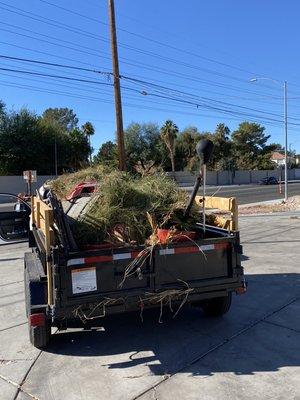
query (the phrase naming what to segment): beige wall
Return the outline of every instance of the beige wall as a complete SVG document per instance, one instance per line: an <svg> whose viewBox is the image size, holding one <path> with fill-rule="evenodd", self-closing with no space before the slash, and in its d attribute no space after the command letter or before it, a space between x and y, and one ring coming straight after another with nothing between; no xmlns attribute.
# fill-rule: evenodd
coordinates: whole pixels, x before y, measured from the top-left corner
<svg viewBox="0 0 300 400"><path fill-rule="evenodd" d="M280 170L244 170L240 171L208 171L207 176L207 185L217 185L243 184L258 183L262 179L266 177L274 176L280 179ZM191 186L195 183L196 175L188 172L183 171L179 171L175 173L177 182L181 185L187 186ZM290 180L296 179L300 179L300 169L292 169L288 171L288 175ZM284 178L284 170L282 173Z"/></svg>

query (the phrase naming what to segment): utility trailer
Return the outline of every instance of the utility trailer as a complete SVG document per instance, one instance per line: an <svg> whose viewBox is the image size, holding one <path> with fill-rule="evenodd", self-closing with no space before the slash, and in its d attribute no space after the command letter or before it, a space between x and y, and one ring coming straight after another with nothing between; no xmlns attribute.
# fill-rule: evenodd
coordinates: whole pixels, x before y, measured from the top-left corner
<svg viewBox="0 0 300 400"><path fill-rule="evenodd" d="M99 318L107 315L135 311L139 315L147 308L157 307L160 317L164 306L169 306L178 312L183 305L190 304L202 308L206 315L220 316L230 309L232 293L242 294L246 291L241 258L242 248L240 244L237 216L237 204L235 198L206 197L206 206L212 208L220 208L230 213L229 218L217 217L218 226L206 225L204 238L155 246L151 251L151 255L143 259L143 263L138 263L146 247L121 247L91 246L84 250L78 250L60 201L50 191L46 201L32 196L29 244L32 251L25 254L24 262L26 309L31 344L39 348L46 346L51 336L51 327L56 327L60 330L64 330L76 320L83 323L92 324ZM136 266L124 282L124 277L129 265ZM203 234L203 224L198 224L191 229ZM194 201L201 203L202 199L198 195Z"/></svg>

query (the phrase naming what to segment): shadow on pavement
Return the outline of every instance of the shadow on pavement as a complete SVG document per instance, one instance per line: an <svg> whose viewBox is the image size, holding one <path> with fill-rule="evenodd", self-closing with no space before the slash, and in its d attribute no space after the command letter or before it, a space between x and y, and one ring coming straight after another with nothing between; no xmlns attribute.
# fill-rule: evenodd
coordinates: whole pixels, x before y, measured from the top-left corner
<svg viewBox="0 0 300 400"><path fill-rule="evenodd" d="M99 327L62 332L53 336L51 344L44 351L50 353L79 357L99 357L100 365L112 369L129 368L136 365L145 364L154 375L172 374L188 366L188 371L194 375L209 375L215 372L226 371L238 374L252 374L259 371L275 371L286 366L300 366L300 362L293 335L300 335L291 328L260 321L266 317L284 309L298 293L300 274L264 274L260 275L249 275L247 279L249 283L248 292L242 296L235 296L232 307L228 314L220 318L206 318L199 309L186 307L174 320L167 309L163 313L163 324L158 323L159 309L144 311L144 323L140 318L139 313L116 315L97 321ZM220 344L227 349L226 359L221 356L215 360L214 367L205 366L205 362L200 365L191 362ZM261 354L266 351L266 362L256 364L252 359L255 353ZM235 335L235 339L226 343ZM241 344L233 346L240 340ZM295 319L300 317L295 315Z"/></svg>

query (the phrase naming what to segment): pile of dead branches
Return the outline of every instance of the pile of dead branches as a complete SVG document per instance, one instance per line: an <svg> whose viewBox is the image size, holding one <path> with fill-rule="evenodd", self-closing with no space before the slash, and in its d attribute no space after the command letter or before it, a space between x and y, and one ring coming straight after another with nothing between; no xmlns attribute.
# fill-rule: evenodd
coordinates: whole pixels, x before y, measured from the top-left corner
<svg viewBox="0 0 300 400"><path fill-rule="evenodd" d="M73 174L65 174L49 183L54 193L63 200L77 183L93 180L96 184L96 189L86 204L83 212L71 224L75 240L80 245L108 242L119 245L144 245L153 234L155 229L163 227L183 230L187 230L189 226L199 220L199 211L194 209L188 221L183 218L183 214L188 198L187 193L179 188L175 182L164 174L143 176L137 176L116 170L110 171L102 167L92 167Z"/></svg>

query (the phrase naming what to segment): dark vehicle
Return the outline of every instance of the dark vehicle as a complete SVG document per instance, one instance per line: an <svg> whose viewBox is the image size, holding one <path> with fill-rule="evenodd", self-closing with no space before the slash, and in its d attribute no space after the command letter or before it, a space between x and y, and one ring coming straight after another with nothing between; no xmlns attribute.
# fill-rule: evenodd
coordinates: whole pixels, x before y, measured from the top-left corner
<svg viewBox="0 0 300 400"><path fill-rule="evenodd" d="M31 211L30 206L28 202L28 197L23 196L5 193L1 193L0 196L0 244L5 244L15 242L24 241L28 240L29 228L29 219Z"/></svg>
<svg viewBox="0 0 300 400"><path fill-rule="evenodd" d="M266 177L259 181L259 184L262 185L274 185L279 183L277 178L275 177Z"/></svg>
<svg viewBox="0 0 300 400"><path fill-rule="evenodd" d="M230 309L232 293L242 294L246 291L241 259L242 249L236 225L226 229L214 226L206 225L205 231L201 223L190 228L197 233L197 239L156 246L151 251L151 257L145 257L147 250L146 246L134 247L88 246L84 249L79 249L74 240L68 221L61 204L50 191L47 200L33 199L33 208L31 218L31 229L29 240L32 251L25 254L25 287L26 307L31 343L40 348L47 345L50 339L52 325L63 331L75 321L91 325L95 319L113 314L135 311L138 316L148 308L158 307L161 313L164 306L179 311L183 305L189 304L201 308L207 315L221 316ZM226 201L231 204L234 199L222 199L222 205ZM218 201L214 196L213 201Z"/></svg>

